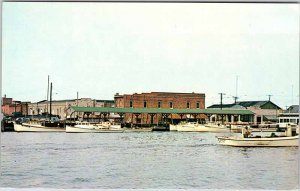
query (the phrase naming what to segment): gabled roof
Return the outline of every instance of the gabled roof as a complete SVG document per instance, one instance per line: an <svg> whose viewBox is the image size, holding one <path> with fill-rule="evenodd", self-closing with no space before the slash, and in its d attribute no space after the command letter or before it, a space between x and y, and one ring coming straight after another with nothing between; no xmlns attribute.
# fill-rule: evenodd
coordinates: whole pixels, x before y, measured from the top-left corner
<svg viewBox="0 0 300 191"><path fill-rule="evenodd" d="M242 102L237 102L237 104L242 106L245 107L260 107L265 104L269 102L270 101L240 101Z"/></svg>
<svg viewBox="0 0 300 191"><path fill-rule="evenodd" d="M222 108L231 108L235 106L235 104L222 104ZM215 104L213 105L212 105L206 108L214 109L215 108L221 108L221 105L219 104Z"/></svg>
<svg viewBox="0 0 300 191"><path fill-rule="evenodd" d="M289 107L284 113L299 113L299 105L293 105Z"/></svg>
<svg viewBox="0 0 300 191"><path fill-rule="evenodd" d="M265 105L269 103L273 105L279 109L281 109L281 108L272 102L270 101L239 101L241 102L236 102L236 104L222 104L222 108L239 108L236 106L241 106L241 108L245 108L245 109L249 107L257 107L261 108ZM213 105L206 108L221 108L221 105L219 104L215 104Z"/></svg>

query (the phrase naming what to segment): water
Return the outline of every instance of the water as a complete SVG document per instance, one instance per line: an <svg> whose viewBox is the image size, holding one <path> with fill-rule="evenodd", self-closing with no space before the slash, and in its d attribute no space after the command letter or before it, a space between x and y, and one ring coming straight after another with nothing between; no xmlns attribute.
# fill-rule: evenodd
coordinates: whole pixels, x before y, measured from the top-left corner
<svg viewBox="0 0 300 191"><path fill-rule="evenodd" d="M138 188L199 189L295 189L299 187L298 156L298 148L238 148L218 145L215 136L220 134L211 133L157 132L123 133L100 133L88 134L48 133L25 133L7 132L1 134L1 174L0 187L12 187L21 188L28 187L63 188L108 188L115 189L120 188L129 189Z"/></svg>

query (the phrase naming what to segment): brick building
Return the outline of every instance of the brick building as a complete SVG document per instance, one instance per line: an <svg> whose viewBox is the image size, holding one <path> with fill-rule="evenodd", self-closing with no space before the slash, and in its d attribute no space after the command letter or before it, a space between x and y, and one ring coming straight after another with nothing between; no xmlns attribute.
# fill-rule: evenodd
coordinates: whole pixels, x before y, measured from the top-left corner
<svg viewBox="0 0 300 191"><path fill-rule="evenodd" d="M152 93L128 94L120 95L117 93L114 97L115 103L115 107L120 108L160 108L183 109L205 109L205 94L199 93L184 93L162 92L150 92ZM139 119L134 119L133 114L126 114L124 120L129 123L138 123L149 124L151 120L147 114L141 115ZM178 115L172 114L169 118L169 120L178 120L182 118ZM158 116L158 120L155 116L154 121L161 121L161 116ZM200 114L199 118L204 118L206 117Z"/></svg>
<svg viewBox="0 0 300 191"><path fill-rule="evenodd" d="M7 98L6 95L2 98L1 112L2 112L4 116L13 116L15 114L21 114L26 115L27 112L28 114L27 106L29 102L26 102L16 101L11 98Z"/></svg>

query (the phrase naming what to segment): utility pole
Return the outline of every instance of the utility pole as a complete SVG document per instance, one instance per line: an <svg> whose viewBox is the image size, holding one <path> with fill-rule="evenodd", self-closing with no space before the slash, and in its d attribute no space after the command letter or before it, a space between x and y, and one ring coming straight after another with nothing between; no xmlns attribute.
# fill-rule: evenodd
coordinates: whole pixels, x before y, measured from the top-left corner
<svg viewBox="0 0 300 191"><path fill-rule="evenodd" d="M233 96L234 100L235 105L237 102L237 98L239 97L235 96L234 97Z"/></svg>
<svg viewBox="0 0 300 191"><path fill-rule="evenodd" d="M238 76L236 76L236 96L234 97L235 99L235 105L238 97Z"/></svg>
<svg viewBox="0 0 300 191"><path fill-rule="evenodd" d="M225 93L219 93L221 96L221 104L220 108L222 111L222 108L223 104L222 106L223 95L225 95Z"/></svg>
<svg viewBox="0 0 300 191"><path fill-rule="evenodd" d="M293 95L293 84L292 86L292 106L294 102Z"/></svg>
<svg viewBox="0 0 300 191"><path fill-rule="evenodd" d="M220 108L222 111L222 108L223 104L222 106L223 95L225 95L225 93L219 93L221 96L221 104ZM223 125L223 115L221 113L221 117L222 123Z"/></svg>
<svg viewBox="0 0 300 191"><path fill-rule="evenodd" d="M77 108L78 106L78 90L77 92Z"/></svg>

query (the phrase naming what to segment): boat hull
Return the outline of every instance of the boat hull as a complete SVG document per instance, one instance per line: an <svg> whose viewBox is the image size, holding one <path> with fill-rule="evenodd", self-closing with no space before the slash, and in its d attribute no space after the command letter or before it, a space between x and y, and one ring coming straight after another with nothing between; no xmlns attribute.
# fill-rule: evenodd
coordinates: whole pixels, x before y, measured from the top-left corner
<svg viewBox="0 0 300 191"><path fill-rule="evenodd" d="M174 125L170 124L170 131L177 131L177 125Z"/></svg>
<svg viewBox="0 0 300 191"><path fill-rule="evenodd" d="M262 138L251 138L233 137L219 136L217 138L220 145L234 146L239 147L297 147L299 144L299 136L288 137L284 137Z"/></svg>
<svg viewBox="0 0 300 191"><path fill-rule="evenodd" d="M152 128L126 128L125 127L124 132L151 132L152 130Z"/></svg>
<svg viewBox="0 0 300 191"><path fill-rule="evenodd" d="M66 126L66 132L69 133L121 133L125 131L122 129L104 129L98 128L94 127L96 128L90 127L91 128L86 127L84 128L80 127Z"/></svg>
<svg viewBox="0 0 300 191"><path fill-rule="evenodd" d="M14 130L17 132L65 132L65 128L53 127L47 127L36 124L14 124Z"/></svg>

